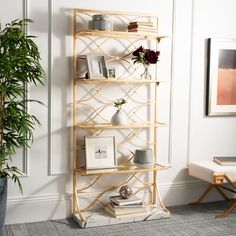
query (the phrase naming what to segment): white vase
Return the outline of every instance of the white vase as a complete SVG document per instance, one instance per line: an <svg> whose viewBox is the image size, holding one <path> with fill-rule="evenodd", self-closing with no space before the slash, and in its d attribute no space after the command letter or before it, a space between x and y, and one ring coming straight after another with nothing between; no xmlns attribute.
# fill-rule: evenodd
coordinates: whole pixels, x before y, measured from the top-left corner
<svg viewBox="0 0 236 236"><path fill-rule="evenodd" d="M111 124L114 125L126 125L127 123L127 118L125 114L124 114L122 110L118 109L114 115L112 116L111 120Z"/></svg>

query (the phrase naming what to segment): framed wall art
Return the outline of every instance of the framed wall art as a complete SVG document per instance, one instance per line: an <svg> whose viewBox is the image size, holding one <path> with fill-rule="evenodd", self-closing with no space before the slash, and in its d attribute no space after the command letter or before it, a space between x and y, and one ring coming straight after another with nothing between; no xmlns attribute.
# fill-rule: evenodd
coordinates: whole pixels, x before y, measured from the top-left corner
<svg viewBox="0 0 236 236"><path fill-rule="evenodd" d="M212 39L208 39L208 73L207 77L208 81L207 86L207 101L206 112L208 116L219 116L236 115L236 40L230 39L214 39L210 38Z"/></svg>
<svg viewBox="0 0 236 236"><path fill-rule="evenodd" d="M88 73L88 78L94 78L92 79L103 78L107 78L107 71L104 56L91 54L87 54L86 56L86 60Z"/></svg>
<svg viewBox="0 0 236 236"><path fill-rule="evenodd" d="M85 139L85 144L86 164L86 169L89 170L99 169L112 168L116 168L116 164L115 145L115 137L113 136L86 136Z"/></svg>

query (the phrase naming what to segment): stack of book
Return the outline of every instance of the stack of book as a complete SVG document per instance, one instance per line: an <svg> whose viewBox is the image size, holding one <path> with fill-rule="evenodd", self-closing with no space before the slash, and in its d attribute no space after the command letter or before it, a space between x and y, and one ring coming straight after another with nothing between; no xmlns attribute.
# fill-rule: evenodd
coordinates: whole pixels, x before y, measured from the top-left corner
<svg viewBox="0 0 236 236"><path fill-rule="evenodd" d="M141 199L133 195L131 197L127 199L123 199L119 196L110 197L110 201L105 207L105 211L114 217L120 218L127 217L131 217L143 215L146 213L147 213L146 207L144 207L144 206Z"/></svg>
<svg viewBox="0 0 236 236"><path fill-rule="evenodd" d="M128 32L141 32L156 33L156 29L153 23L152 22L144 21L137 21L133 22L130 22L128 26Z"/></svg>

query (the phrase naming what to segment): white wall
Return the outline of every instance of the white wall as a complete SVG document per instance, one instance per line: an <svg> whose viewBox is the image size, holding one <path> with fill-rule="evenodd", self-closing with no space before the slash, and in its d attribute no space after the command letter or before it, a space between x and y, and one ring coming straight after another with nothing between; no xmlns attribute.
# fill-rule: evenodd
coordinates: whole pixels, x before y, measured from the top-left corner
<svg viewBox="0 0 236 236"><path fill-rule="evenodd" d="M38 36L37 42L40 47L44 67L49 76L45 87L30 88L30 97L38 99L44 102L46 106L32 106L31 111L37 115L41 121L42 126L36 129L35 142L27 157L21 155L17 162L24 167L25 177L21 178L24 189L24 196L19 195L17 187L9 181L8 202L8 207L6 223L27 222L67 217L70 213L71 176L68 171L70 167L70 133L71 73L72 38L71 33L71 8L80 8L144 12L154 13L159 16L159 30L161 34L166 34L171 36L164 45L167 54L162 65L161 74L172 79L172 87L169 149L166 155L161 157L162 162L168 162L172 165L170 169L159 174L160 191L166 205L186 204L194 200L198 193L205 187L205 183L189 177L186 168L188 161L212 159L213 155L236 155L236 147L233 142L236 138L236 117L205 117L204 112L205 105L206 57L206 38L213 37L223 37L236 38L236 28L234 28L236 4L235 0L149 0L147 5L145 0L128 1L122 0L118 1L56 0L27 0L17 1L18 6L16 8L16 1L10 0L6 1L1 0L0 16L3 24L11 19L19 18L25 15L34 20L35 24L30 27L30 32Z"/></svg>

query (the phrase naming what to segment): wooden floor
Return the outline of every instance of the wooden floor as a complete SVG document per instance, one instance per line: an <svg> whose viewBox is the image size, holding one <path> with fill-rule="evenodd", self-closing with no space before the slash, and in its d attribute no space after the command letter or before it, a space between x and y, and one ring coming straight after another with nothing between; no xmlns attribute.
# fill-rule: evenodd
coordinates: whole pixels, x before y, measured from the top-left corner
<svg viewBox="0 0 236 236"><path fill-rule="evenodd" d="M171 212L171 217L168 219L164 219L145 221L136 223L132 223L98 227L85 229L80 229L77 223L72 218L60 220L31 223L24 224L8 225L5 228L3 236L58 236L83 236L100 236L104 235L113 236L154 236L165 236L169 235L178 236L191 236L198 235L203 236L232 235L236 235L236 211L229 215L226 219L220 220L214 219L215 215L221 213L230 202L216 202L214 203L205 203L197 206L189 205L169 208Z"/></svg>

